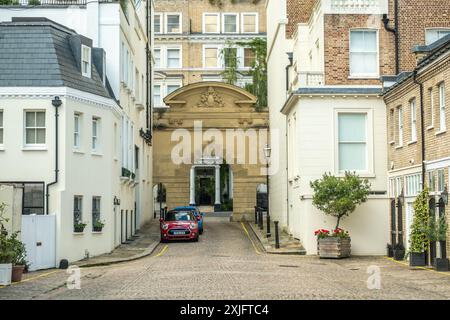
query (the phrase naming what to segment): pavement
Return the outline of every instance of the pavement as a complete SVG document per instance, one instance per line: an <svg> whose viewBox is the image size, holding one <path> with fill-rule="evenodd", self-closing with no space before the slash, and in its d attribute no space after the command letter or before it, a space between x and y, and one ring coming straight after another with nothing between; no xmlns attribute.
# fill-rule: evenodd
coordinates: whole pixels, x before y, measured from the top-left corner
<svg viewBox="0 0 450 320"><path fill-rule="evenodd" d="M86 300L103 299L182 299L198 301L204 299L247 299L252 300L275 299L283 300L302 299L394 299L402 300L415 299L450 300L450 272L444 273L420 269L411 270L407 265L393 261L384 257L355 257L339 260L321 260L317 256L299 255L267 255L247 223L229 222L227 218L205 219L205 231L198 242L176 242L158 245L152 254L137 260L104 266L77 269L68 274L66 270L53 270L36 274L28 281L0 289L0 300L11 299L47 299L51 300L68 299L82 299ZM79 289L67 286L67 282L77 279L80 275Z"/></svg>
<svg viewBox="0 0 450 320"><path fill-rule="evenodd" d="M271 232L270 237L267 237L267 228L266 219L264 215L263 229L260 229L258 225L253 222L248 223L249 227L256 237L267 254L280 254L299 255L303 255L307 253L303 246L299 240L294 238L290 235L283 231L279 229L279 241L280 247L276 249L275 238L275 226L272 221L270 230Z"/></svg>
<svg viewBox="0 0 450 320"><path fill-rule="evenodd" d="M153 253L153 252L160 243L160 238L159 221L155 220L150 222L143 226L135 236L133 236L131 240L126 243L121 245L110 253L105 254L93 257L86 260L81 260L70 264L85 268L86 267L103 266L119 263L127 262L139 259L148 256Z"/></svg>

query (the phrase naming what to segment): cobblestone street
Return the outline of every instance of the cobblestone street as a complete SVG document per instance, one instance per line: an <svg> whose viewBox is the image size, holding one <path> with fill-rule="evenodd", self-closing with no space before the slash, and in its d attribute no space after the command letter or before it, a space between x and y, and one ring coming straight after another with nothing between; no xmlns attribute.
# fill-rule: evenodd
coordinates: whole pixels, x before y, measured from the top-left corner
<svg viewBox="0 0 450 320"><path fill-rule="evenodd" d="M106 299L266 299L450 299L450 273L439 273L423 270L410 270L406 265L394 262L383 257L361 257L342 260L321 260L312 256L286 255L271 255L263 253L251 231L240 223L231 223L219 220L207 220L205 232L198 243L178 243L160 244L152 256L136 261L103 267L85 268L81 269L81 289L68 290L65 283L69 275L63 270L43 271L30 276L28 281L0 289L0 299ZM378 266L381 271L381 290L368 290L367 283L369 266Z"/></svg>

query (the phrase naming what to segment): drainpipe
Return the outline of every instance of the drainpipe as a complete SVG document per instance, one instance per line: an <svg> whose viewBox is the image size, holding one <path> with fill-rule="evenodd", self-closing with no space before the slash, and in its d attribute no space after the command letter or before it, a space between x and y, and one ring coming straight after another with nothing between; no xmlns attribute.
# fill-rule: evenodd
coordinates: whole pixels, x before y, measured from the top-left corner
<svg viewBox="0 0 450 320"><path fill-rule="evenodd" d="M55 180L52 182L46 185L46 215L50 214L49 213L49 188L57 183L58 183L59 170L58 153L58 129L59 108L62 104L62 102L58 96L57 96L52 100L52 104L55 108L55 171L54 169L55 175Z"/></svg>
<svg viewBox="0 0 450 320"><path fill-rule="evenodd" d="M387 16L387 14L384 14L382 20L385 30L394 34L395 42L395 69L396 75L398 75L400 71L400 66L399 45L399 38L398 17L398 0L394 0L394 28L389 27L389 23L390 19Z"/></svg>
<svg viewBox="0 0 450 320"><path fill-rule="evenodd" d="M293 54L292 52L288 52L287 55L288 55L289 63L286 67L285 69L286 77L286 91L290 90L289 89L289 80L290 82L289 75L289 68L293 66Z"/></svg>
<svg viewBox="0 0 450 320"><path fill-rule="evenodd" d="M286 198L286 215L287 213L286 220L287 226L289 226L289 178L288 176L289 172L289 168L288 166L289 162L289 158L288 137L289 139L288 132L288 119L286 115L285 128L285 138L286 160L286 193L287 191ZM293 65L293 53L288 51L287 56L288 54L289 63L286 67L286 92L290 91L289 90L289 70Z"/></svg>
<svg viewBox="0 0 450 320"><path fill-rule="evenodd" d="M420 91L420 103L421 125L421 139L422 141L421 146L422 168L422 186L424 189L425 185L425 181L426 167L425 163L426 157L425 136L424 121L424 108L423 104L424 88L423 83L422 83L417 80L417 70L415 70L413 74L413 80L415 84L419 85Z"/></svg>
<svg viewBox="0 0 450 320"><path fill-rule="evenodd" d="M151 1L147 0L146 7L146 27L147 33L146 56L146 78L147 82L146 95L146 121L147 133L149 133L151 126L151 122L150 115L151 117L150 106L151 84L150 78L151 70L150 43L151 45L151 29L152 27L150 21L151 21L150 14L150 2Z"/></svg>

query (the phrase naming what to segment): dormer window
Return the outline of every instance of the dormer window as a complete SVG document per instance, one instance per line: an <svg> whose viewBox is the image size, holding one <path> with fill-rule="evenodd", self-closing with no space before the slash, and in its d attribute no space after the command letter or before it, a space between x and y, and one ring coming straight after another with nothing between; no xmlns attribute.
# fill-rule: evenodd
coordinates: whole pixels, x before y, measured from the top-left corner
<svg viewBox="0 0 450 320"><path fill-rule="evenodd" d="M92 78L91 77L91 48L87 46L83 45L81 47L81 54L82 52L81 61L82 75L86 77Z"/></svg>

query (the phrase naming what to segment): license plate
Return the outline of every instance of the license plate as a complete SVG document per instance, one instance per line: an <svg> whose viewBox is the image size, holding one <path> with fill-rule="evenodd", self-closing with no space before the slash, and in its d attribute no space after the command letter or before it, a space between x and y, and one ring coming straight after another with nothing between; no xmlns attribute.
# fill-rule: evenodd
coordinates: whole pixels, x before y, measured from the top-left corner
<svg viewBox="0 0 450 320"><path fill-rule="evenodd" d="M186 233L183 231L176 231L175 230L174 235L183 235Z"/></svg>

